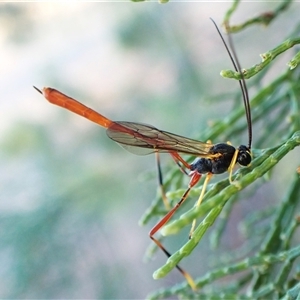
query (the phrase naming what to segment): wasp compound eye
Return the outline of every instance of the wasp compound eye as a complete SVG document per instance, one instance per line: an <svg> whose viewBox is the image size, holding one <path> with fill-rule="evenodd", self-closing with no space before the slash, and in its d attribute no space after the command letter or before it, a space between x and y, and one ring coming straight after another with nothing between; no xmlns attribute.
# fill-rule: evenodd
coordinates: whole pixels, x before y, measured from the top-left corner
<svg viewBox="0 0 300 300"><path fill-rule="evenodd" d="M239 151L237 159L237 162L242 166L248 166L251 162L252 158L250 149L247 147L243 145L241 145L238 149Z"/></svg>

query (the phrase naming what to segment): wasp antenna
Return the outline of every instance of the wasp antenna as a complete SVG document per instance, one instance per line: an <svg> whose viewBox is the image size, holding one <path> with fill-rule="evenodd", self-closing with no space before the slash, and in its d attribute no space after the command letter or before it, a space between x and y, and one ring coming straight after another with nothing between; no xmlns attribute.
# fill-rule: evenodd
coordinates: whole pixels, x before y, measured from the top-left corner
<svg viewBox="0 0 300 300"><path fill-rule="evenodd" d="M248 127L248 145L249 149L251 149L252 139L252 126L251 113L249 99L248 91L243 73L238 59L235 51L234 48L231 35L229 31L229 26L228 22L224 23L225 27L227 34L228 32L228 36L229 48L227 45L217 25L214 20L210 18L213 23L214 24L221 39L233 64L235 70L240 73L241 77L239 81L242 93L246 116Z"/></svg>
<svg viewBox="0 0 300 300"><path fill-rule="evenodd" d="M39 93L43 94L42 91L37 88L38 87L33 86L33 88L37 90Z"/></svg>

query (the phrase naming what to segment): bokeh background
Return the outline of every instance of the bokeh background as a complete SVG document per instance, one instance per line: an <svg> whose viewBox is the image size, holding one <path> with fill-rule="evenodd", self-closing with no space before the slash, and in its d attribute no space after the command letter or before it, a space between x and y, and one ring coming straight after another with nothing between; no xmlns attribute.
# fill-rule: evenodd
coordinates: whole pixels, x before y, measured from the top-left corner
<svg viewBox="0 0 300 300"><path fill-rule="evenodd" d="M190 137L201 136L201 129L227 114L232 108L229 95L221 102L216 100L218 94L228 95L239 88L237 83L219 77L220 70L233 67L209 16L220 25L224 14L231 4L224 2L173 2L163 5L156 2L140 3L123 1L96 3L0 3L0 75L0 121L0 298L77 298L136 299L141 298L154 289L181 281L181 275L175 271L165 279L158 281L152 280L152 272L167 259L158 251L156 260L145 263L143 256L149 243L148 232L153 224L143 227L138 226L139 218L155 196L157 189L154 156L135 156L125 151L106 137L105 130L80 117L48 103L32 87L51 86L95 109L111 119L148 123L165 130ZM258 54L273 48L285 39L298 13L296 3L267 28L253 26L234 37L237 52L243 67L249 67L260 61ZM277 2L243 2L233 20L238 23L250 17L277 7ZM199 275L205 260L206 246L202 244L193 256L185 261L190 272ZM274 178L278 190L270 183L271 199L261 190L257 192L261 200L268 201L280 196L280 184L284 184L285 177L279 174ZM274 74L286 68L287 55L274 63ZM167 167L173 163L168 156L163 156L163 165ZM233 144L240 144L243 137L232 137ZM187 239L184 234L176 243L182 243ZM282 165L280 171L285 174Z"/></svg>

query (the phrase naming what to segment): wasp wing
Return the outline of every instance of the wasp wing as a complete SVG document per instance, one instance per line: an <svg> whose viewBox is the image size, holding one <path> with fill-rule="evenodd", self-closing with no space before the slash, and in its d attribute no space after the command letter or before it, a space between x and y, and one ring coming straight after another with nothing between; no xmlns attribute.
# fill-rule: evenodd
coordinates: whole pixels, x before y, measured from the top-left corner
<svg viewBox="0 0 300 300"><path fill-rule="evenodd" d="M128 122L114 122L107 130L108 137L118 143L128 151L140 155L146 155L157 151L160 152L179 152L181 153L204 157L211 157L209 150L213 145L209 143L206 143L181 136L158 129L150 125L140 123Z"/></svg>

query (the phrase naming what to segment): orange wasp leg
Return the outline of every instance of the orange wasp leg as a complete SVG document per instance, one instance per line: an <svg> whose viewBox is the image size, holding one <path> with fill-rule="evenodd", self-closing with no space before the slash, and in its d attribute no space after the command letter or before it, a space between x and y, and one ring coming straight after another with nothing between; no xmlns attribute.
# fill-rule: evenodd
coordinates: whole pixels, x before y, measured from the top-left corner
<svg viewBox="0 0 300 300"><path fill-rule="evenodd" d="M159 240L154 237L155 233L157 233L171 218L177 210L183 203L187 198L191 189L200 179L202 175L196 172L192 174L192 175L188 188L183 195L180 200L163 218L153 227L149 233L149 236L162 251L169 257L171 256L171 255L162 244ZM196 285L190 274L183 270L180 266L176 265L176 267L186 279L189 284L193 290L196 290Z"/></svg>
<svg viewBox="0 0 300 300"><path fill-rule="evenodd" d="M183 172L184 173L188 175L184 169L180 166L179 162L181 162L185 168L190 169L190 164L185 161L177 152L169 152L172 157L176 163L180 168Z"/></svg>
<svg viewBox="0 0 300 300"><path fill-rule="evenodd" d="M157 168L158 172L158 181L161 192L162 199L167 210L170 210L170 204L165 192L163 184L163 178L160 161L160 156L158 151L155 151L155 155ZM186 175L190 176L186 171L184 167L190 169L190 166L178 153L174 152L169 152L171 156L179 168L180 168L181 172L185 174ZM182 163L183 165L180 164Z"/></svg>

